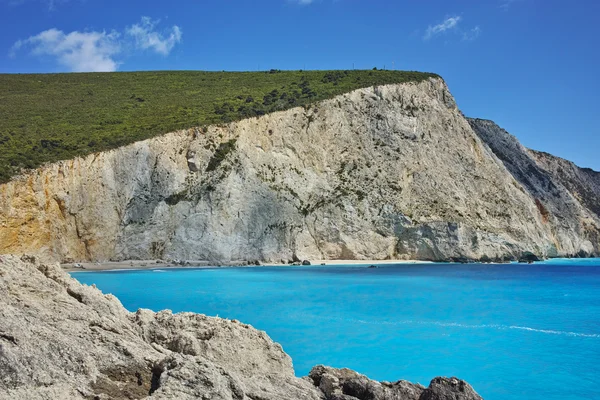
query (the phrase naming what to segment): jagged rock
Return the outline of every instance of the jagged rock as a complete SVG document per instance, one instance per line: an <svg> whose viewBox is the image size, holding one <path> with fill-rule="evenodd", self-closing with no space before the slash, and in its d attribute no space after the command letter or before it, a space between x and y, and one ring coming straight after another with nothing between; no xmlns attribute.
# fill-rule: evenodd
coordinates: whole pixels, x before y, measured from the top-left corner
<svg viewBox="0 0 600 400"><path fill-rule="evenodd" d="M195 157L196 153L193 151L188 151L186 157L187 161L187 165L190 171L193 172L197 172L200 170L200 166L198 165L196 160Z"/></svg>
<svg viewBox="0 0 600 400"><path fill-rule="evenodd" d="M307 260L303 260L302 263L303 266L310 266L311 264L311 262Z"/></svg>
<svg viewBox="0 0 600 400"><path fill-rule="evenodd" d="M526 250L540 257L600 253L600 220L597 209L600 188L596 174L529 152L512 137L489 121L464 119L442 79L433 78L426 81L361 89L312 105L218 126L211 126L200 134L196 128L175 132L105 152L51 164L0 186L0 253L36 253L48 258L79 261L168 259L203 260L225 264L237 261L266 261L314 259L404 259L443 260L459 257L477 260L486 255L492 259L515 258Z"/></svg>
<svg viewBox="0 0 600 400"><path fill-rule="evenodd" d="M311 370L309 377L318 388L324 393L326 400L449 400L482 400L469 384L456 378L435 378L428 388L402 380L393 383L387 382L379 382L371 380L365 376L348 369L337 369L321 366L316 366Z"/></svg>
<svg viewBox="0 0 600 400"><path fill-rule="evenodd" d="M453 399L476 400L480 400L481 398L473 389L469 384L462 380L455 378L447 378L439 377L432 380L429 387L424 391L419 400L442 400Z"/></svg>
<svg viewBox="0 0 600 400"><path fill-rule="evenodd" d="M529 263L541 261L535 254L528 252L526 252L520 256L518 260L519 262L520 263Z"/></svg>
<svg viewBox="0 0 600 400"><path fill-rule="evenodd" d="M152 398L177 399L234 399L247 397L271 399L320 399L320 393L308 383L294 377L291 359L264 333L244 324L227 320L189 313L173 314L168 311L155 313L145 309L129 314L114 296L104 295L97 289L82 285L70 277L57 265L36 264L10 256L3 256L0 266L0 381L0 399L89 398L96 396L113 399L142 398L152 394Z"/></svg>
<svg viewBox="0 0 600 400"><path fill-rule="evenodd" d="M167 310L156 313L149 310L139 310L135 313L128 312L114 296L103 294L94 287L82 285L63 271L59 265L43 264L31 257L0 256L0 400L95 399L117 400L134 399L287 400L355 399L353 397L332 397L336 392L386 394L412 390L424 392L421 387L406 382L392 384L388 387L348 370L338 370L316 367L311 374L311 379L302 379L295 377L290 357L263 332L243 323L191 313L174 314ZM479 398L467 396L456 388L471 388L460 381L449 389L442 379L437 392L449 397L431 397L436 399L469 400ZM386 399L391 397L369 397L373 400ZM392 397L409 400L415 397Z"/></svg>
<svg viewBox="0 0 600 400"><path fill-rule="evenodd" d="M451 257L449 261L451 262L463 264L473 263L475 261L467 257L461 256L458 257ZM483 256L482 257L483 259Z"/></svg>

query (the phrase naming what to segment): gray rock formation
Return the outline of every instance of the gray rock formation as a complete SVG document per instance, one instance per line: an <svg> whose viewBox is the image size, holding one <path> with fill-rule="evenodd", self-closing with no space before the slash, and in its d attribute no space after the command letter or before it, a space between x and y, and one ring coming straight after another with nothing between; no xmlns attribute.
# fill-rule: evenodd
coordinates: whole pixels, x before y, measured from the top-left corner
<svg viewBox="0 0 600 400"><path fill-rule="evenodd" d="M517 139L491 121L479 119L468 119L474 130L502 162L509 171L534 200L544 223L549 229L557 247L546 255L551 256L565 255L572 256L578 255L585 257L600 254L600 173L579 168L572 163L550 155L530 150L521 145Z"/></svg>
<svg viewBox="0 0 600 400"><path fill-rule="evenodd" d="M309 400L342 399L346 400L423 399L471 400L480 399L466 383L457 379L435 378L428 389L402 381L392 384L375 382L351 371L315 366L308 379L295 378L290 357L263 332L239 322L190 313L173 314L169 311L153 312L145 309L129 314L114 296L104 295L96 288L82 285L63 271L60 266L43 264L30 257L0 256L0 400L73 399L133 399L288 400Z"/></svg>
<svg viewBox="0 0 600 400"><path fill-rule="evenodd" d="M311 370L309 377L315 386L319 388L325 396L326 400L442 400L446 399L477 400L482 399L469 384L456 378L447 378L439 377L432 380L428 388L401 380L394 382L378 382L371 380L365 376L348 369L337 369L321 366L316 366Z"/></svg>
<svg viewBox="0 0 600 400"><path fill-rule="evenodd" d="M524 170L511 169L493 144L485 143L461 114L442 79L434 78L427 81L362 89L304 108L298 108L220 126L175 132L110 151L47 166L0 186L0 253L32 253L64 261L146 259L191 259L225 263L243 260L276 262L307 259L408 259L441 260L516 259L528 251L540 257L598 252L598 222L568 193L561 190L533 164L523 165ZM498 144L520 146L508 139Z"/></svg>
<svg viewBox="0 0 600 400"><path fill-rule="evenodd" d="M550 174L554 180L564 186L572 195L576 199L585 207L592 212L598 217L600 217L600 172L587 168L580 168L571 162L544 152L529 150L529 152L536 162Z"/></svg>

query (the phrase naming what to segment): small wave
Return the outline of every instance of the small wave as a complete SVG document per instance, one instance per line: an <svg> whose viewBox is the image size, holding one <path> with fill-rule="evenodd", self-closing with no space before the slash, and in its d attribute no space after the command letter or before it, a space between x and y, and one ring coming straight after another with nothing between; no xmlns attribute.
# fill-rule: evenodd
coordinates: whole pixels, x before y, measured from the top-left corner
<svg viewBox="0 0 600 400"><path fill-rule="evenodd" d="M166 270L158 269L153 269L152 272L158 272L160 273L167 272Z"/></svg>
<svg viewBox="0 0 600 400"><path fill-rule="evenodd" d="M573 332L564 331L560 331L541 329L537 329L528 327L516 326L509 326L509 329L514 329L528 331L544 333L548 334L561 335L580 337L595 338L600 338L600 334L593 334Z"/></svg>
<svg viewBox="0 0 600 400"><path fill-rule="evenodd" d="M520 330L524 331L548 334L557 335L572 336L577 337L600 338L600 334L589 333L581 333L575 332L535 328L523 326L510 325L488 324L474 325L468 324L452 323L434 322L422 322L440 326L457 327L471 329L482 329L511 330Z"/></svg>
<svg viewBox="0 0 600 400"><path fill-rule="evenodd" d="M380 321L357 319L352 319L332 318L333 320L350 322L352 323L382 325L429 325L445 327L452 327L468 329L485 329L508 330L516 330L555 335L589 338L600 338L600 334L594 333L584 333L565 331L546 329L539 329L530 327L513 325L489 324L465 324L453 322L430 321L414 320L384 321Z"/></svg>

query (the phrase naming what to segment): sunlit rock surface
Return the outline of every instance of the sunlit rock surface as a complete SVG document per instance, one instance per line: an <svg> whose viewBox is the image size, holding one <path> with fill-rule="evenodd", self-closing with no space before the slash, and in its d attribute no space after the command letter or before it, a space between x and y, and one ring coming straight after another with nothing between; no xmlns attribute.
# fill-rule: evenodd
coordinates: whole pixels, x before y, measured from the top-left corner
<svg viewBox="0 0 600 400"><path fill-rule="evenodd" d="M430 399L467 400L480 399L469 385L457 379L435 378L429 389L403 381L392 384L375 382L352 371L315 367L308 378L295 378L291 358L263 332L240 322L190 313L172 314L169 310L156 313L149 310L139 310L135 313L128 312L114 296L102 294L97 288L82 285L56 265L39 263L32 257L0 256L0 400L73 399L168 399L307 400L314 399L375 400L394 399L407 400Z"/></svg>
<svg viewBox="0 0 600 400"><path fill-rule="evenodd" d="M579 176L544 171L549 166L493 124L464 119L442 79L434 78L426 81L361 89L305 108L298 108L219 126L175 132L113 150L50 165L0 186L0 253L35 253L45 258L63 261L149 259L207 260L213 262L254 261L285 262L298 259L357 259L498 260L517 259L528 251L540 257L598 254L600 225L598 214L590 211L599 195L598 186L585 186L593 195L583 194L575 181Z"/></svg>

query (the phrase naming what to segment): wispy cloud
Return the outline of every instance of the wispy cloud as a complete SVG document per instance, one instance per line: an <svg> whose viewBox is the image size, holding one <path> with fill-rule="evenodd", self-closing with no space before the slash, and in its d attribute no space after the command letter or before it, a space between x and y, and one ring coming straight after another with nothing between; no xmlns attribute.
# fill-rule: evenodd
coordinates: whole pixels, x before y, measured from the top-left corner
<svg viewBox="0 0 600 400"><path fill-rule="evenodd" d="M288 0L289 2L294 3L301 5L308 5L315 2L315 0Z"/></svg>
<svg viewBox="0 0 600 400"><path fill-rule="evenodd" d="M471 28L462 28L458 25L462 23L462 18L460 15L456 15L445 18L441 23L434 25L430 25L426 30L422 38L423 40L427 41L432 39L437 36L448 34L452 35L457 40L460 36L463 41L472 41L476 39L480 36L481 32L480 26L475 26Z"/></svg>
<svg viewBox="0 0 600 400"><path fill-rule="evenodd" d="M182 37L182 30L175 24L168 32L162 33L155 30L155 26L160 22L158 20L154 21L148 17L142 17L141 22L133 25L126 30L127 35L131 36L135 41L136 47L145 50L150 49L162 55L168 55L176 44L180 42Z"/></svg>
<svg viewBox="0 0 600 400"><path fill-rule="evenodd" d="M66 3L70 0L43 0L47 5L48 9L52 11L55 10L58 5L65 3Z"/></svg>
<svg viewBox="0 0 600 400"><path fill-rule="evenodd" d="M499 0L500 2L500 3L499 7L505 10L507 10L515 3L520 1L522 0Z"/></svg>
<svg viewBox="0 0 600 400"><path fill-rule="evenodd" d="M462 33L462 37L464 41L471 41L476 39L480 36L481 32L481 30L479 26L475 26L475 27Z"/></svg>
<svg viewBox="0 0 600 400"><path fill-rule="evenodd" d="M55 57L57 62L75 72L82 72L87 71L96 72L115 71L119 63L113 58L122 50L118 39L120 35L116 32L80 32L76 31L66 34L62 31L53 28L42 32L27 39L16 41L11 50L11 56L15 58L17 51L23 48L29 48L32 55L37 56L50 56Z"/></svg>
<svg viewBox="0 0 600 400"><path fill-rule="evenodd" d="M73 0L0 0L0 3L4 2L10 6L18 6L22 5L26 3L30 3L34 2L41 3L45 5L49 11L54 11L58 6L62 4L67 3Z"/></svg>
<svg viewBox="0 0 600 400"><path fill-rule="evenodd" d="M25 39L16 41L10 50L9 57L16 57L19 52L28 50L30 55L43 58L48 57L52 58L59 64L74 72L105 72L116 71L122 62L118 60L118 56L123 57L136 50L150 50L158 54L166 56L182 38L182 30L175 25L164 33L158 32L155 28L159 21L154 21L147 17L142 17L141 22L127 28L124 35L117 31L108 32L104 31L75 31L66 33L55 28L49 29Z"/></svg>
<svg viewBox="0 0 600 400"><path fill-rule="evenodd" d="M424 40L428 40L437 35L442 34L450 30L456 29L458 25L461 20L461 16L454 16L446 18L443 22L433 26L430 25L427 29L423 38Z"/></svg>

